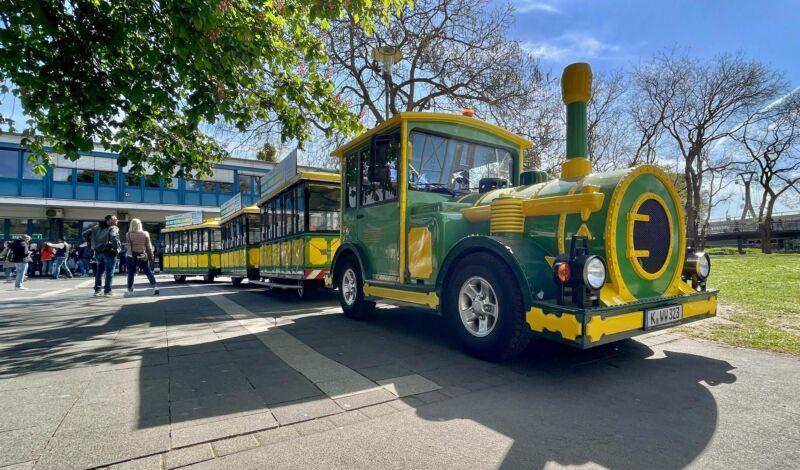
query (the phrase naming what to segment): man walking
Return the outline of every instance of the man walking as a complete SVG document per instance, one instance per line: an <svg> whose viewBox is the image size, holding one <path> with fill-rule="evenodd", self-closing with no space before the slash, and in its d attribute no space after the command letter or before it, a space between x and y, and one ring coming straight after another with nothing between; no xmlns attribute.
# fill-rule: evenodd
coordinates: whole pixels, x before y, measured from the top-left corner
<svg viewBox="0 0 800 470"><path fill-rule="evenodd" d="M64 239L63 237L59 237L58 243L54 244L45 241L45 245L50 247L55 250L53 266L51 273L53 279L58 279L63 268L68 278L72 278L73 277L71 272L66 264L67 258L70 246Z"/></svg>
<svg viewBox="0 0 800 470"><path fill-rule="evenodd" d="M83 237L90 237L91 247L94 251L97 264L95 272L95 277L94 296L98 297L102 295L109 297L114 295L112 291L111 287L115 264L120 246L120 241L119 230L117 226L118 220L116 216L112 215L108 215L99 224L84 232ZM103 275L105 278L105 285L101 294L102 280Z"/></svg>
<svg viewBox="0 0 800 470"><path fill-rule="evenodd" d="M89 244L89 240L84 240L84 242L79 246L77 251L78 257L78 264L80 271L80 277L82 277L89 274L92 255L92 250Z"/></svg>
<svg viewBox="0 0 800 470"><path fill-rule="evenodd" d="M15 289L22 290L28 289L23 286L27 271L28 264L31 260L29 243L32 238L26 234L13 242L11 248L11 252L12 260L15 264L16 274Z"/></svg>

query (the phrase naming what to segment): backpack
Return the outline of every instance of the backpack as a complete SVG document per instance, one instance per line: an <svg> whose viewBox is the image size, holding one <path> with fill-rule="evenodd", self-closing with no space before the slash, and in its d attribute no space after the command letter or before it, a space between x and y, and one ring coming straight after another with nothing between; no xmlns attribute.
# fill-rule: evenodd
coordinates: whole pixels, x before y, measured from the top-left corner
<svg viewBox="0 0 800 470"><path fill-rule="evenodd" d="M11 257L13 262L23 262L28 254L28 245L20 240L16 240L12 243L11 250Z"/></svg>

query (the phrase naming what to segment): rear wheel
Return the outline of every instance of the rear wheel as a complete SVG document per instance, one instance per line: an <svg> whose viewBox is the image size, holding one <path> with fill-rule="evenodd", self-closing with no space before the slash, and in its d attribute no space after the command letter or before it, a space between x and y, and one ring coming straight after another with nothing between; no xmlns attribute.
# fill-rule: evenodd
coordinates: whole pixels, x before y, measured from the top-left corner
<svg viewBox="0 0 800 470"><path fill-rule="evenodd" d="M233 286L238 286L242 284L243 278L239 277L234 277L233 276L232 281Z"/></svg>
<svg viewBox="0 0 800 470"><path fill-rule="evenodd" d="M186 282L186 276L184 275L174 275L173 277L175 282L178 283L182 283Z"/></svg>
<svg viewBox="0 0 800 470"><path fill-rule="evenodd" d="M477 253L466 256L455 268L445 290L445 313L467 351L480 358L493 361L506 360L520 353L528 344L531 337L526 324L522 295L516 283L508 281L515 279L515 275L507 265L492 255L485 253Z"/></svg>
<svg viewBox="0 0 800 470"><path fill-rule="evenodd" d="M204 275L203 278L204 282L209 283L213 283L215 279L215 276L213 275Z"/></svg>
<svg viewBox="0 0 800 470"><path fill-rule="evenodd" d="M364 299L363 284L363 277L357 264L351 260L347 260L343 262L338 281L339 300L343 311L346 316L355 319L365 319L371 316L375 308L375 302L368 301Z"/></svg>

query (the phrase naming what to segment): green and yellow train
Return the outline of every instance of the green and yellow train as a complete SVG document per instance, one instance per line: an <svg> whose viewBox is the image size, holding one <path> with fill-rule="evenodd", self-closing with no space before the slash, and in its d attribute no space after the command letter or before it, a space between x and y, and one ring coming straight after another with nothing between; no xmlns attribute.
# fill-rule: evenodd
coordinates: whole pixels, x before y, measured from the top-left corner
<svg viewBox="0 0 800 470"><path fill-rule="evenodd" d="M716 315L717 291L705 288L710 268L709 256L688 249L680 200L669 177L657 167L648 165L595 174L587 155L586 106L591 94L591 71L588 64L573 64L564 71L561 90L567 109L567 157L557 180L540 171L522 171L522 155L531 144L521 137L468 115L406 112L394 116L333 152L341 160L342 192L341 242L326 281L338 288L341 306L346 315L360 319L370 315L379 299L396 299L444 314L470 353L489 359L506 359L520 352L534 335L585 348ZM290 254L291 247L267 249L273 258Z"/></svg>
<svg viewBox="0 0 800 470"><path fill-rule="evenodd" d="M218 218L203 220L203 212L192 212L166 217L166 228L161 231L164 241L164 252L162 273L173 275L176 282L184 282L187 277L200 276L207 282L213 282L215 277L221 275L221 232Z"/></svg>
<svg viewBox="0 0 800 470"><path fill-rule="evenodd" d="M222 236L221 265L221 274L230 277L233 285L239 285L245 279L252 281L259 281L260 249L262 230L260 212L258 206L241 207L241 194L237 194L222 206L220 222Z"/></svg>
<svg viewBox="0 0 800 470"><path fill-rule="evenodd" d="M296 155L283 160L274 170L271 178L262 180L262 196L257 204L261 212L262 236L259 270L260 284L272 288L295 289L301 299L313 296L324 284L324 277L328 272L333 256L339 245L340 178L338 174L319 171L297 171Z"/></svg>

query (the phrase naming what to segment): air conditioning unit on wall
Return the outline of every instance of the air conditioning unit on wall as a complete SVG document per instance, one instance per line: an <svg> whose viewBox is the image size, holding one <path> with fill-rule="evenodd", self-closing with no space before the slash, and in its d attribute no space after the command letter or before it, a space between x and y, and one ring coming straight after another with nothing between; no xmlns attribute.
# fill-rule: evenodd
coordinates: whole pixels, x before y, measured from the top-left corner
<svg viewBox="0 0 800 470"><path fill-rule="evenodd" d="M63 218L63 209L57 208L47 208L45 212L46 217L51 218Z"/></svg>
<svg viewBox="0 0 800 470"><path fill-rule="evenodd" d="M121 222L127 222L130 220L129 213L125 212L118 212L117 215L118 221Z"/></svg>

